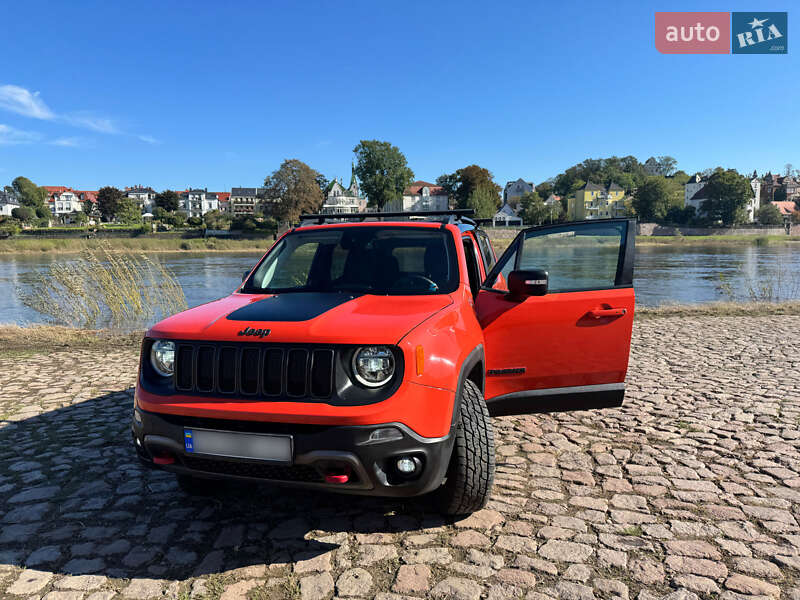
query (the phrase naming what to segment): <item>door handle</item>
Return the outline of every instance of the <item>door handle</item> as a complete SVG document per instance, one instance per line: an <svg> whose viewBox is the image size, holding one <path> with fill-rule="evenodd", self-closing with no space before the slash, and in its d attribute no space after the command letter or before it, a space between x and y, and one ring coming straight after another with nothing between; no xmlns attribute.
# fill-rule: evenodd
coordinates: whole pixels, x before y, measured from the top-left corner
<svg viewBox="0 0 800 600"><path fill-rule="evenodd" d="M623 316L627 314L627 309L623 308L610 308L606 309L600 308L589 311L589 315L594 318L598 319L606 317L619 317Z"/></svg>

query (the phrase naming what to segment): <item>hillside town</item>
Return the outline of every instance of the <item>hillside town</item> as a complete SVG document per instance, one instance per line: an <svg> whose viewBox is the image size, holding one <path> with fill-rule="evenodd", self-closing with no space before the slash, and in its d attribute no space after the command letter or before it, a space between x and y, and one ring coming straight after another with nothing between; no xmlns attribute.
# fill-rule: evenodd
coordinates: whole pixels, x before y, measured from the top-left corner
<svg viewBox="0 0 800 600"><path fill-rule="evenodd" d="M532 224L638 216L640 220L677 224L717 224L708 212L714 201L713 177L724 172L720 167L689 176L682 171L674 171L674 158L660 157L672 162L671 173L660 172L655 157L636 165L644 171L643 185L636 186L629 173L621 172L619 179L600 173L596 181L570 177L570 171L591 163L620 160L614 157L597 161L588 160L540 184L521 178L507 182L503 188L494 183L490 172L475 165L438 178L435 183L418 179L405 186L401 194L381 204L372 201L363 190L354 165L347 186L340 177L329 180L316 173L320 200L311 204L305 212L339 215L381 211L386 212L434 211L477 206L476 214L483 222L496 226L515 227ZM101 190L89 190L63 185L36 185L24 178L20 178L39 192L43 200L37 211L26 210L23 193L15 183L0 190L0 227L5 222L18 222L22 229L77 225L94 225L102 222L176 226L226 227L235 222L261 223L265 220L289 222L281 208L284 199L270 186L239 187L218 191L197 187L159 192L152 186L138 184L117 188L107 187L121 198L112 211L102 208ZM742 177L749 186L744 203L735 219L736 224L779 225L800 222L800 175L787 164L784 175L754 173ZM489 201L479 206L458 195L458 186L453 183L471 168L485 178L472 192L490 187ZM647 185L656 183L666 186L670 206L660 214L643 206Z"/></svg>

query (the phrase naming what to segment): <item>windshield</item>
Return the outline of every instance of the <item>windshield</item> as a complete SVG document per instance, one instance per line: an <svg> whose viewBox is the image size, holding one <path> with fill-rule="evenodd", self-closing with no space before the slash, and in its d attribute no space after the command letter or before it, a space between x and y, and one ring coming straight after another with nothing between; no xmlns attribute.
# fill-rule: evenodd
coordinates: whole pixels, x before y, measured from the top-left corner
<svg viewBox="0 0 800 600"><path fill-rule="evenodd" d="M295 232L286 236L272 249L255 270L241 290L246 293L307 292L332 292L343 291L360 293L410 295L451 293L457 289L459 281L454 242L450 233L442 230L429 228L364 226L321 229Z"/></svg>

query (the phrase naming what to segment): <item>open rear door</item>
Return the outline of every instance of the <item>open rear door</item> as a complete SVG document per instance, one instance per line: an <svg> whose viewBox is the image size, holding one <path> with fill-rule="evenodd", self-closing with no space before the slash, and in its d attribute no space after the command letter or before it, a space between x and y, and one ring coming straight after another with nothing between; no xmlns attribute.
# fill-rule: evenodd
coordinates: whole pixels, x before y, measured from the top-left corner
<svg viewBox="0 0 800 600"><path fill-rule="evenodd" d="M636 224L630 219L609 219L536 227L522 231L493 268L477 295L475 307L485 338L486 374L485 397L491 415L504 415L619 406L622 402L630 347L635 298L632 284Z"/></svg>

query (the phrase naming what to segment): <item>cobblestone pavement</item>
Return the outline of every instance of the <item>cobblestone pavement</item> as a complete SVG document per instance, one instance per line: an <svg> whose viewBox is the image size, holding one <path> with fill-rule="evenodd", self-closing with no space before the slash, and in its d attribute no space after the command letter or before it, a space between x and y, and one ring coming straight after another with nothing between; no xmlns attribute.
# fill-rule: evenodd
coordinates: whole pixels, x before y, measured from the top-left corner
<svg viewBox="0 0 800 600"><path fill-rule="evenodd" d="M57 600L109 600L113 598L349 598L398 599L402 597L474 599L615 598L800 598L800 430L800 317L660 319L636 324L626 406L617 410L496 419L499 470L490 507L456 523L438 517L427 501L392 501L233 485L211 499L191 499L181 494L170 475L142 470L135 460L128 433L136 351L75 351L2 360L0 379L0 597Z"/></svg>

